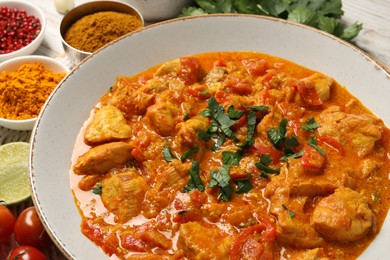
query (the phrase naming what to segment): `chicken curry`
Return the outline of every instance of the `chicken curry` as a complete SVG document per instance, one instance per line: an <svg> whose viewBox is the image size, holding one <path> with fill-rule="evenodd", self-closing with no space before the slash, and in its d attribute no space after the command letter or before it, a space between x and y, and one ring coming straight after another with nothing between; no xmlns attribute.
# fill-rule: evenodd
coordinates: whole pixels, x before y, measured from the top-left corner
<svg viewBox="0 0 390 260"><path fill-rule="evenodd" d="M390 133L383 121L375 116L334 79L283 59L256 52L215 52L187 56L156 66L134 76L120 76L99 101L82 128L74 149L70 177L76 203L82 216L81 231L110 257L120 259L355 259L361 254L379 232L389 210Z"/></svg>

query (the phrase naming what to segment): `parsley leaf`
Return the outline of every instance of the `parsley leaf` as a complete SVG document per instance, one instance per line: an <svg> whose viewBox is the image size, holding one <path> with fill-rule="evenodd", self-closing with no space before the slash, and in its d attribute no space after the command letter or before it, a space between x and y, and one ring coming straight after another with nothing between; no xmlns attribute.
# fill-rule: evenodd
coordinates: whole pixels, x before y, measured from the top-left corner
<svg viewBox="0 0 390 260"><path fill-rule="evenodd" d="M232 105L230 106L229 107L227 113L228 113L228 117L231 119L236 120L240 119L244 114L244 112L239 110L235 110L233 105Z"/></svg>
<svg viewBox="0 0 390 260"><path fill-rule="evenodd" d="M222 154L222 161L224 165L234 165L238 166L240 161L242 158L242 152L240 151L235 152L229 151L223 151Z"/></svg>
<svg viewBox="0 0 390 260"><path fill-rule="evenodd" d="M235 181L237 185L237 188L236 193L240 194L249 192L252 188L252 185L249 177L244 179L239 179Z"/></svg>
<svg viewBox="0 0 390 260"><path fill-rule="evenodd" d="M350 25L344 25L339 21L344 13L342 9L342 0L195 0L195 5L183 8L179 16L186 16L213 13L240 13L262 15L286 19L311 26L332 34L346 40L350 41L358 35L362 28L362 24L357 22Z"/></svg>
<svg viewBox="0 0 390 260"><path fill-rule="evenodd" d="M267 130L268 137L269 137L271 142L276 149L280 150L286 138L286 132L287 132L286 128L287 124L287 120L286 119L282 119L281 123L279 125L278 129L273 128Z"/></svg>
<svg viewBox="0 0 390 260"><path fill-rule="evenodd" d="M162 148L162 152L164 157L167 162L171 162L173 159L177 159L177 157L171 153L173 152L170 151L170 147L169 146L165 146Z"/></svg>
<svg viewBox="0 0 390 260"><path fill-rule="evenodd" d="M308 145L309 145L319 152L322 156L325 156L326 155L325 151L321 149L318 145L317 141L316 141L315 137L311 136L313 137L310 137L308 141Z"/></svg>
<svg viewBox="0 0 390 260"><path fill-rule="evenodd" d="M275 169L268 166L272 163L272 159L270 155L266 154L262 154L259 162L258 162L254 165L263 172L261 172L261 177L263 177L267 178L268 176L268 174L278 174L280 173L280 169L279 168L275 168Z"/></svg>
<svg viewBox="0 0 390 260"><path fill-rule="evenodd" d="M311 118L307 120L306 124L301 127L302 129L307 131L314 132L314 130L315 130L320 127L320 124L316 122L314 118Z"/></svg>
<svg viewBox="0 0 390 260"><path fill-rule="evenodd" d="M204 186L199 174L200 164L200 163L201 162L192 160L192 166L190 170L189 169L190 179L187 185L184 187L183 192L189 192L195 189L199 189L198 190L203 192L205 190L205 186Z"/></svg>
<svg viewBox="0 0 390 260"><path fill-rule="evenodd" d="M196 147L191 149L190 150L183 154L180 158L181 161L183 162L187 159L191 157L193 155L200 151L199 147Z"/></svg>
<svg viewBox="0 0 390 260"><path fill-rule="evenodd" d="M289 209L288 208L285 204L282 204L283 209L287 210L289 215L291 219L294 218L295 214L295 212Z"/></svg>
<svg viewBox="0 0 390 260"><path fill-rule="evenodd" d="M102 193L102 184L100 183L98 183L93 187L92 192L93 193L97 195L101 195Z"/></svg>
<svg viewBox="0 0 390 260"><path fill-rule="evenodd" d="M218 200L221 201L230 201L232 196L233 188L229 183L230 179L230 175L229 173L230 169L229 166L225 165L221 167L218 167L218 171L217 172L213 171L210 171L210 180L209 187L211 188L218 187L219 189L219 193Z"/></svg>

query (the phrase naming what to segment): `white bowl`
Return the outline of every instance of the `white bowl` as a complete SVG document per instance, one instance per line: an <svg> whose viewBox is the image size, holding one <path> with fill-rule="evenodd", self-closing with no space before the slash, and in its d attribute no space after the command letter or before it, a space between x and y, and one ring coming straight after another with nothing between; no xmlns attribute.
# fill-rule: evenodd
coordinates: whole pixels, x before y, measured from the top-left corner
<svg viewBox="0 0 390 260"><path fill-rule="evenodd" d="M71 72L54 92L44 107L32 133L30 159L30 177L33 195L33 200L39 215L49 233L57 245L68 259L110 259L97 246L81 233L80 228L81 217L75 203L71 188L69 174L71 158L77 135L93 107L101 97L116 80L117 75L133 75L163 62L187 55L204 52L253 50L284 58L333 77L390 126L390 115L388 111L390 96L390 75L377 63L358 48L331 35L309 27L278 19L246 15L207 15L172 20L149 26L103 48L88 57ZM378 236L359 259L387 259L390 254L390 216L388 216Z"/></svg>
<svg viewBox="0 0 390 260"><path fill-rule="evenodd" d="M48 69L52 71L57 73L64 72L69 73L69 68L58 60L49 57L36 55L29 55L27 56L17 57L4 62L0 63L0 73L4 71L14 71L22 65L28 63L41 62ZM29 119L21 120L12 120L8 119L0 118L0 125L7 128L15 130L32 130L37 119L37 117Z"/></svg>
<svg viewBox="0 0 390 260"><path fill-rule="evenodd" d="M25 10L28 15L32 15L39 19L41 24L41 30L36 38L29 44L25 46L18 50L5 54L0 54L0 62L2 62L13 58L22 56L29 55L35 52L41 44L44 38L46 26L46 20L45 15L41 9L30 1L12 0L6 0L4 1L0 1L0 6L5 6L9 8L17 8L21 10Z"/></svg>
<svg viewBox="0 0 390 260"><path fill-rule="evenodd" d="M183 7L191 5L195 1L191 0L123 0L130 4L139 10L144 18L146 22L155 22L173 18L178 16Z"/></svg>

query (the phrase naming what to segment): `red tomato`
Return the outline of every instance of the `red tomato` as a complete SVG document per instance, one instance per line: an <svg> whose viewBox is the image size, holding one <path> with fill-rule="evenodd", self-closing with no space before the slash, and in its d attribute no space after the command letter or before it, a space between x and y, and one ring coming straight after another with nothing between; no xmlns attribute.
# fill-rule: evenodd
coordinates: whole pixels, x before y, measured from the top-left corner
<svg viewBox="0 0 390 260"><path fill-rule="evenodd" d="M323 168L325 164L325 156L321 155L318 151L309 145L305 145L303 152L303 154L301 160L303 170L307 173L313 174L317 174L321 173Z"/></svg>
<svg viewBox="0 0 390 260"><path fill-rule="evenodd" d="M332 148L341 154L345 153L344 152L344 148L343 147L334 137L330 136L319 136L318 139L319 142L325 144L330 147Z"/></svg>
<svg viewBox="0 0 390 260"><path fill-rule="evenodd" d="M35 247L42 250L47 249L50 245L51 241L42 224L37 214L35 207L31 207L27 208L21 212L16 221L14 229L14 234L15 238L19 245L27 245Z"/></svg>
<svg viewBox="0 0 390 260"><path fill-rule="evenodd" d="M20 246L13 249L8 256L7 260L45 260L47 259L45 255L42 252L35 248L31 246Z"/></svg>
<svg viewBox="0 0 390 260"><path fill-rule="evenodd" d="M297 86L297 89L300 95L305 102L306 103L309 105L315 106L319 106L323 104L323 102L320 98L314 86L314 85L303 82L299 82Z"/></svg>
<svg viewBox="0 0 390 260"><path fill-rule="evenodd" d="M182 68L178 75L187 85L190 85L198 81L199 77L199 61L197 58L193 57L181 57L180 60L181 66Z"/></svg>
<svg viewBox="0 0 390 260"><path fill-rule="evenodd" d="M0 245L5 243L8 242L13 232L14 227L15 223L15 219L12 213L6 206L0 205Z"/></svg>
<svg viewBox="0 0 390 260"><path fill-rule="evenodd" d="M257 60L253 59L249 60L242 60L242 64L246 67L247 72L253 76L259 76L263 75L266 71L267 67L267 63L266 60L262 59Z"/></svg>
<svg viewBox="0 0 390 260"><path fill-rule="evenodd" d="M275 224L265 217L258 216L260 223L249 227L242 231L235 239L233 243L231 252L230 257L231 260L250 259L260 259L264 260L273 259L273 248L276 236L276 229Z"/></svg>
<svg viewBox="0 0 390 260"><path fill-rule="evenodd" d="M278 150L276 148L258 144L254 144L253 146L249 148L249 151L259 156L259 157L263 154L267 154L272 157L272 163L274 164L279 163L281 156L282 158L282 153Z"/></svg>

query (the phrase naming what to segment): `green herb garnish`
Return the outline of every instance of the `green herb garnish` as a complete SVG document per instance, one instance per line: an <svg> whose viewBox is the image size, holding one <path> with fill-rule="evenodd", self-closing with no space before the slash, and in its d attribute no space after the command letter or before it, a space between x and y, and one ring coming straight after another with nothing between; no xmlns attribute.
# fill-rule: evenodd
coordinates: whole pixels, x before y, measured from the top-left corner
<svg viewBox="0 0 390 260"><path fill-rule="evenodd" d="M171 162L173 159L177 159L177 157L171 153L173 152L170 151L170 147L169 146L165 146L162 148L162 152L164 157L167 162Z"/></svg>
<svg viewBox="0 0 390 260"><path fill-rule="evenodd" d="M197 189L202 192L206 189L205 188L199 174L200 164L200 162L192 160L192 166L190 170L189 169L190 179L187 185L184 187L183 192L189 192L195 189Z"/></svg>
<svg viewBox="0 0 390 260"><path fill-rule="evenodd" d="M315 122L314 118L311 118L307 120L306 124L301 127L302 129L307 131L314 132L314 130L315 130L320 127L320 124L316 122Z"/></svg>
<svg viewBox="0 0 390 260"><path fill-rule="evenodd" d="M97 195L101 195L102 193L102 184L100 183L98 183L93 187L92 192L93 193Z"/></svg>
<svg viewBox="0 0 390 260"><path fill-rule="evenodd" d="M230 201L232 196L233 188L229 183L230 179L230 175L229 173L230 169L229 166L225 165L221 167L218 167L218 171L210 171L210 180L209 187L211 188L218 187L219 189L219 193L218 200L221 201Z"/></svg>

